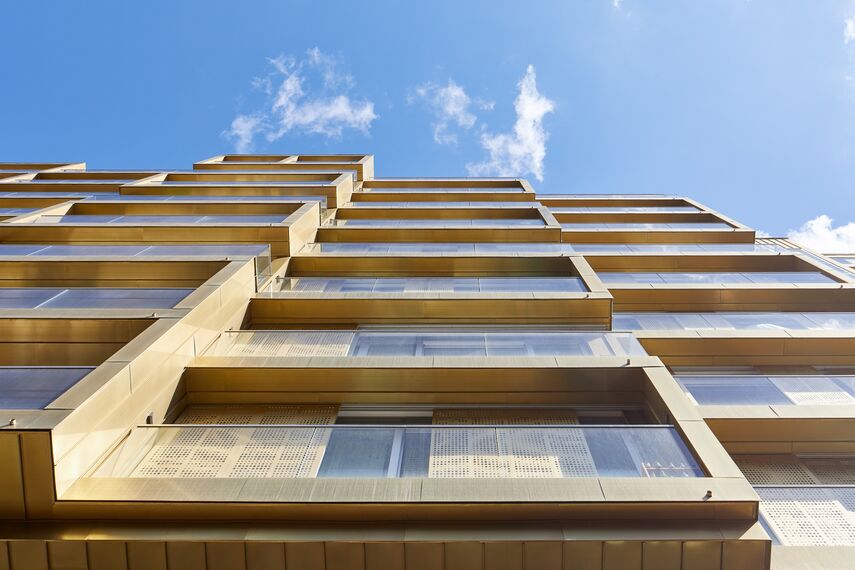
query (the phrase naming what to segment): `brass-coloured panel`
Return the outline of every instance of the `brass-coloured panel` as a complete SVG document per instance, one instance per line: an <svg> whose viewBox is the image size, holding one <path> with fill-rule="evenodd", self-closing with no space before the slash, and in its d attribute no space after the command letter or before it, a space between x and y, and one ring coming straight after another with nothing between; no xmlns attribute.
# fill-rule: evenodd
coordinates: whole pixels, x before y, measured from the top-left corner
<svg viewBox="0 0 855 570"><path fill-rule="evenodd" d="M133 541L127 543L127 552L128 570L169 570L167 561L166 546L165 542L155 541Z"/></svg>
<svg viewBox="0 0 855 570"><path fill-rule="evenodd" d="M406 566L405 557L405 547L403 542L366 542L365 547L365 566L366 570L405 570Z"/></svg>
<svg viewBox="0 0 855 570"><path fill-rule="evenodd" d="M405 545L405 566L407 570L444 570L444 549L442 543L426 542L407 542Z"/></svg>
<svg viewBox="0 0 855 570"><path fill-rule="evenodd" d="M86 547L86 543L81 540L72 540L65 539L61 540L48 541L47 545L49 564L50 570L88 570L88 561Z"/></svg>
<svg viewBox="0 0 855 570"><path fill-rule="evenodd" d="M246 560L245 543L236 541L210 541L205 543L205 549L207 564L207 570L246 570Z"/></svg>
<svg viewBox="0 0 855 570"><path fill-rule="evenodd" d="M288 542L285 547L286 567L289 570L296 568L303 570L325 570L326 566L325 559L325 548L323 542Z"/></svg>
<svg viewBox="0 0 855 570"><path fill-rule="evenodd" d="M327 570L365 570L365 557L364 544L357 542L341 542L337 541L333 542L324 542L325 554L325 562Z"/></svg>
<svg viewBox="0 0 855 570"><path fill-rule="evenodd" d="M605 541L603 544L603 570L642 570L642 548L640 543L633 541Z"/></svg>
<svg viewBox="0 0 855 570"><path fill-rule="evenodd" d="M114 540L91 540L86 542L87 548L87 554L89 566L89 570L127 570L128 566L127 555L127 548L125 542Z"/></svg>
<svg viewBox="0 0 855 570"><path fill-rule="evenodd" d="M276 542L269 542L249 541L245 543L246 561L246 570L286 570L285 561L285 548L284 543Z"/></svg>
<svg viewBox="0 0 855 570"><path fill-rule="evenodd" d="M721 570L721 543L705 541L687 541L683 543L682 555L683 557L683 567L692 569L703 570Z"/></svg>
<svg viewBox="0 0 855 570"><path fill-rule="evenodd" d="M177 568L183 570L206 570L207 566L206 555L206 547L205 543L196 541L171 541L166 543L166 552L167 566L170 568Z"/></svg>
<svg viewBox="0 0 855 570"><path fill-rule="evenodd" d="M602 570L603 566L603 543L600 541L567 541L563 543L563 570Z"/></svg>
<svg viewBox="0 0 855 570"><path fill-rule="evenodd" d="M510 541L503 541L499 542L485 542L483 546L484 558L484 564L486 568L498 570L523 570L523 543Z"/></svg>
<svg viewBox="0 0 855 570"><path fill-rule="evenodd" d="M22 519L26 516L24 495L21 452L18 433L0 433L0 484L0 519Z"/></svg>
<svg viewBox="0 0 855 570"><path fill-rule="evenodd" d="M682 563L682 550L680 542L670 541L645 541L642 545L642 570L680 570L683 568Z"/></svg>
<svg viewBox="0 0 855 570"><path fill-rule="evenodd" d="M39 540L9 540L8 545L9 565L12 570L50 570L46 542Z"/></svg>

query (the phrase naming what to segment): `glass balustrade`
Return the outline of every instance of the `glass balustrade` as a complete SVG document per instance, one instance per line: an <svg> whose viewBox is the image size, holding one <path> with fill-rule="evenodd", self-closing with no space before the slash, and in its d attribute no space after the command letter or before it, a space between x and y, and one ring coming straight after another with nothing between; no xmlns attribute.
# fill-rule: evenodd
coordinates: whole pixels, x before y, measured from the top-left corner
<svg viewBox="0 0 855 570"><path fill-rule="evenodd" d="M736 228L726 223L720 222L702 222L672 223L644 223L622 222L624 223L582 222L573 223L565 222L561 223L562 229L571 230L645 230L652 231L675 230L694 230L699 231L722 230L735 230Z"/></svg>
<svg viewBox="0 0 855 570"><path fill-rule="evenodd" d="M767 253L793 252L780 246L764 244L650 244L522 243L423 243L413 242L401 243L347 242L320 242L307 244L300 253L304 255L317 254L357 254L368 253L376 255L414 254L423 253L476 254L500 254L523 253L531 254L648 253Z"/></svg>
<svg viewBox="0 0 855 570"><path fill-rule="evenodd" d="M480 426L434 425L430 426L374 425L345 426L335 425L183 425L138 427L92 476L122 478L435 478L455 479L480 478L665 477L704 477L704 473L672 426Z"/></svg>
<svg viewBox="0 0 855 570"><path fill-rule="evenodd" d="M559 293L582 292L587 291L582 279L574 277L513 277L445 278L441 277L419 278L410 277L400 278L317 277L280 278L276 284L275 290L265 295L274 297L297 292L350 293L428 293L533 293L540 292Z"/></svg>
<svg viewBox="0 0 855 570"><path fill-rule="evenodd" d="M388 186L380 187L370 187L362 187L361 192L374 194L389 193L434 193L438 194L449 193L520 193L524 192L523 188L514 186L510 187L407 187L403 186L395 187Z"/></svg>
<svg viewBox="0 0 855 570"><path fill-rule="evenodd" d="M468 228L491 227L516 227L520 226L541 227L546 224L542 219L528 218L505 218L447 219L390 219L376 218L374 219L337 219L329 220L326 225L338 227L395 228Z"/></svg>
<svg viewBox="0 0 855 570"><path fill-rule="evenodd" d="M855 376L816 375L812 376L713 375L695 376L675 375L676 379L690 398L698 405L720 406L725 405L855 405Z"/></svg>
<svg viewBox="0 0 855 570"><path fill-rule="evenodd" d="M93 367L36 367L14 366L0 366L0 409L39 409L43 408L62 394L94 369Z"/></svg>
<svg viewBox="0 0 855 570"><path fill-rule="evenodd" d="M838 282L821 272L803 271L793 272L643 272L598 272L601 281L607 285L628 284L709 284L715 285L726 284L755 284L822 283L832 284Z"/></svg>
<svg viewBox="0 0 855 570"><path fill-rule="evenodd" d="M186 288L34 288L0 288L0 309L57 309L80 308L100 309L131 308L159 309L172 308L191 293L194 289Z"/></svg>
<svg viewBox="0 0 855 570"><path fill-rule="evenodd" d="M851 330L855 329L855 313L803 313L753 312L751 313L614 313L613 318L613 329L618 330Z"/></svg>
<svg viewBox="0 0 855 570"><path fill-rule="evenodd" d="M638 206L634 207L622 206L594 206L582 207L560 206L548 206L549 210L554 214L569 213L603 213L607 214L616 213L695 213L699 212L698 208L691 206Z"/></svg>
<svg viewBox="0 0 855 570"><path fill-rule="evenodd" d="M401 329L378 331L304 330L247 331L225 331L209 348L203 356L230 357L281 357L304 356L359 357L445 357L449 356L472 357L508 356L521 357L564 356L647 356L640 343L629 333L542 331L527 330L486 332L462 331L424 331Z"/></svg>
<svg viewBox="0 0 855 570"><path fill-rule="evenodd" d="M143 245L34 245L0 244L0 256L142 256L171 256L175 255L190 256L256 256L269 255L269 245L255 244L240 245L236 244L162 245L153 246Z"/></svg>
<svg viewBox="0 0 855 570"><path fill-rule="evenodd" d="M45 215L36 219L34 223L47 224L114 224L147 225L198 224L279 224L285 220L287 216L279 215L118 215L114 214L96 215L78 215L61 216Z"/></svg>
<svg viewBox="0 0 855 570"><path fill-rule="evenodd" d="M518 208L530 205L533 209L535 202L513 201L491 201L487 202L481 201L391 201L357 201L347 203L347 207L368 208L460 208L511 207Z"/></svg>

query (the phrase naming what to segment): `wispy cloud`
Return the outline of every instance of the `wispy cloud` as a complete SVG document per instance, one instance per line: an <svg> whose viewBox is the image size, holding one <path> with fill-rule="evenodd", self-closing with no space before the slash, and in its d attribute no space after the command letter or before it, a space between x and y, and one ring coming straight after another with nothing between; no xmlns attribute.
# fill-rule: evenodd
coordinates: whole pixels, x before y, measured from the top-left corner
<svg viewBox="0 0 855 570"><path fill-rule="evenodd" d="M482 101L474 102L462 87L449 78L447 85L443 86L430 82L415 88L414 95L409 97L410 102L417 100L421 100L427 103L435 119L433 123L435 142L439 144L456 144L458 140L457 134L452 130L455 126L465 130L473 127L477 121L477 117L472 111L473 104L484 110L491 110L495 103Z"/></svg>
<svg viewBox="0 0 855 570"><path fill-rule="evenodd" d="M544 117L555 110L555 103L538 92L534 67L529 65L524 76L518 84L519 92L514 104L517 118L511 133L494 134L487 132L481 133L480 142L489 155L486 161L466 164L470 176L523 176L530 173L538 180L542 181L548 136L543 124Z"/></svg>
<svg viewBox="0 0 855 570"><path fill-rule="evenodd" d="M269 142L275 142L290 132L308 133L332 138L340 138L345 130L350 129L368 133L372 124L378 117L374 110L374 102L364 99L352 99L348 93L356 83L351 75L342 71L338 60L315 47L307 51L305 57L300 59L285 55L267 59L273 70L264 77L254 78L252 82L253 89L264 94L265 101L261 109L250 113L237 115L224 135L233 141L237 152L251 152L257 139L261 134Z"/></svg>
<svg viewBox="0 0 855 570"><path fill-rule="evenodd" d="M834 226L832 218L824 214L806 222L799 230L790 230L787 237L794 241L822 253L846 253L855 252L855 222L850 222L844 225Z"/></svg>
<svg viewBox="0 0 855 570"><path fill-rule="evenodd" d="M855 40L855 17L847 17L844 21L844 28L843 35L845 44L849 44L851 41Z"/></svg>

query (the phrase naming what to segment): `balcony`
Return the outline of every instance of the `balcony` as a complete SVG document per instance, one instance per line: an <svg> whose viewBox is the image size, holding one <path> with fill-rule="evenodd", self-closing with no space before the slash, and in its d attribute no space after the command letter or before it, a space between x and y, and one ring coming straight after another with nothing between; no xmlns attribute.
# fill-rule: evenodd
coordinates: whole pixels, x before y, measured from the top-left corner
<svg viewBox="0 0 855 570"><path fill-rule="evenodd" d="M439 207L407 208L377 208L354 207L337 209L334 219L327 220L318 231L317 241L322 242L545 242L560 243L560 226L544 207L526 205L498 207L486 202L482 207L443 208Z"/></svg>
<svg viewBox="0 0 855 570"><path fill-rule="evenodd" d="M353 187L353 181L350 175L337 172L206 172L194 171L190 172L170 172L155 175L121 187L121 194L125 197L140 198L154 196L178 198L190 200L198 196L209 199L231 200L236 197L243 200L249 199L266 200L289 198L296 199L308 197L323 201L325 207L336 208L349 201Z"/></svg>
<svg viewBox="0 0 855 570"><path fill-rule="evenodd" d="M319 207L318 203L246 201L236 203L209 201L192 202L160 201L91 201L69 202L18 217L0 225L0 241L6 244L100 245L171 245L212 244L229 245L269 244L273 256L289 256L293 247L295 251L302 248L319 222Z"/></svg>
<svg viewBox="0 0 855 570"><path fill-rule="evenodd" d="M377 179L364 181L360 191L354 193L351 199L353 203L384 202L475 202L486 203L499 202L532 203L536 196L526 181L510 179L469 179Z"/></svg>
<svg viewBox="0 0 855 570"><path fill-rule="evenodd" d="M705 476L672 426L498 426L446 425L416 426L394 425L326 426L286 425L185 425L140 426L92 473L94 478L246 479L343 478L396 478L489 479L609 477L648 478Z"/></svg>
<svg viewBox="0 0 855 570"><path fill-rule="evenodd" d="M374 167L374 155L219 155L193 164L194 170L223 171L305 171L338 172L351 172L356 181L373 179Z"/></svg>
<svg viewBox="0 0 855 570"><path fill-rule="evenodd" d="M279 357L343 357L350 358L373 357L545 357L568 356L621 357L646 356L646 352L630 333L603 333L518 330L513 332L423 331L401 329L384 331L293 330L259 331L226 331L203 353L202 357L221 357L245 359Z"/></svg>

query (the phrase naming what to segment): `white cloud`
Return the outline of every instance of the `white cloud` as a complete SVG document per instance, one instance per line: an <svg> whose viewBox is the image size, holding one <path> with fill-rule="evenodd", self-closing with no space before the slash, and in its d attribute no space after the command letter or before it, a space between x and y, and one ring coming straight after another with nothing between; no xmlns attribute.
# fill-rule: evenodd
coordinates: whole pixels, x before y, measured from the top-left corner
<svg viewBox="0 0 855 570"><path fill-rule="evenodd" d="M489 152L489 158L483 162L466 164L470 176L510 176L514 177L533 174L537 180L543 180L543 166L548 135L543 125L543 120L546 115L554 111L555 105L553 101L542 95L537 91L535 68L530 64L524 76L518 84L519 92L514 104L517 117L512 133L494 134L487 132L482 133L480 140L482 147Z"/></svg>
<svg viewBox="0 0 855 570"><path fill-rule="evenodd" d="M228 138L234 139L236 153L247 153L253 151L253 142L254 138L261 128L263 124L263 118L256 115L238 115L232 122L229 130L224 133Z"/></svg>
<svg viewBox="0 0 855 570"><path fill-rule="evenodd" d="M849 17L844 20L844 43L848 44L855 39L855 17Z"/></svg>
<svg viewBox="0 0 855 570"><path fill-rule="evenodd" d="M612 0L612 4L615 9L620 9L622 4L623 0Z"/></svg>
<svg viewBox="0 0 855 570"><path fill-rule="evenodd" d="M435 117L433 125L435 142L439 144L457 144L457 134L451 131L453 125L465 129L471 129L475 124L478 118L470 111L473 101L462 87L449 78L447 86L441 86L434 83L428 83L415 88L415 97L410 97L410 100L419 99L423 100L427 103ZM493 102L477 101L477 106L484 110L492 110Z"/></svg>
<svg viewBox="0 0 855 570"><path fill-rule="evenodd" d="M352 76L341 71L338 60L315 47L307 51L306 57L301 60L285 55L267 59L273 70L265 77L252 79L252 88L265 94L266 99L262 110L247 114L239 114L224 135L234 141L237 152L247 152L251 150L258 135L262 133L268 142L275 142L292 131L338 138L348 129L357 130L367 134L374 120L378 117L374 110L374 103L368 100L354 100L347 92L356 84Z"/></svg>
<svg viewBox="0 0 855 570"><path fill-rule="evenodd" d="M855 252L855 222L850 222L844 225L833 227L833 219L824 214L806 222L799 230L789 230L788 238L802 245L822 253L846 253Z"/></svg>

